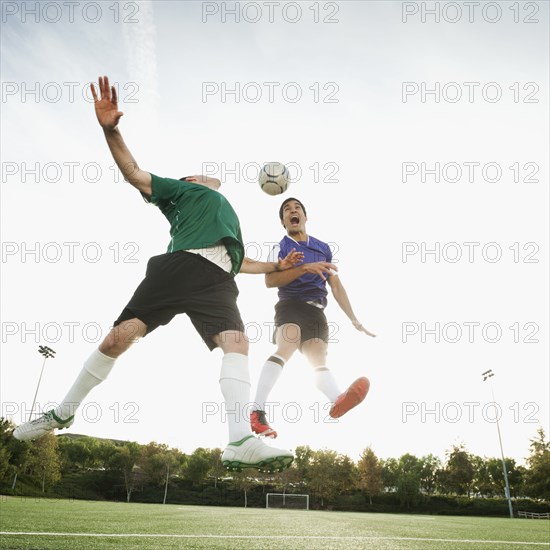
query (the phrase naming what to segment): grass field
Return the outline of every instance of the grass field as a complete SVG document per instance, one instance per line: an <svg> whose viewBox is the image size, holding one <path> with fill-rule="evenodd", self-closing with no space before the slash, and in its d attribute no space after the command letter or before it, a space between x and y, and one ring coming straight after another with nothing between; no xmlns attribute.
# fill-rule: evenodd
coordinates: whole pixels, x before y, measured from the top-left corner
<svg viewBox="0 0 550 550"><path fill-rule="evenodd" d="M140 549L210 548L223 549L303 549L307 548L340 549L431 549L435 550L549 548L550 524L547 520L379 514L309 511L252 509L58 500L52 500L18 497L0 497L0 548L5 549Z"/></svg>

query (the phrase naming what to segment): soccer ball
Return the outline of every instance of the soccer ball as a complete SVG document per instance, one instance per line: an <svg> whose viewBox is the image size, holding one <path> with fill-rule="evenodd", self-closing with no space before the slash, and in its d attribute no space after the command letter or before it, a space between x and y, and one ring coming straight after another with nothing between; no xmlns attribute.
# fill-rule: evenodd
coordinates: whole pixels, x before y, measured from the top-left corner
<svg viewBox="0 0 550 550"><path fill-rule="evenodd" d="M290 183L290 176L288 170L284 164L277 162L269 162L264 165L259 174L259 185L264 192L272 196L281 194L286 191Z"/></svg>

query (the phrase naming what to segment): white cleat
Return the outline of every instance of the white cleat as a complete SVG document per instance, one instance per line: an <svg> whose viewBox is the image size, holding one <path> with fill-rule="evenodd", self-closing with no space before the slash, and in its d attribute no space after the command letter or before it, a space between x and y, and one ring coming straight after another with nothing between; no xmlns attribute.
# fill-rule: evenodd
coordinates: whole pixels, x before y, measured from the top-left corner
<svg viewBox="0 0 550 550"><path fill-rule="evenodd" d="M36 419L22 424L15 429L13 433L13 437L19 440L32 440L37 439L56 429L60 429L67 428L73 424L74 420L74 414L65 420L63 420L57 416L53 410L45 413Z"/></svg>
<svg viewBox="0 0 550 550"><path fill-rule="evenodd" d="M221 458L223 466L229 470L240 471L245 468L252 468L266 472L273 472L282 471L287 468L292 464L294 457L290 451L274 448L269 446L259 439L252 435L250 435L237 442L229 444L224 451Z"/></svg>

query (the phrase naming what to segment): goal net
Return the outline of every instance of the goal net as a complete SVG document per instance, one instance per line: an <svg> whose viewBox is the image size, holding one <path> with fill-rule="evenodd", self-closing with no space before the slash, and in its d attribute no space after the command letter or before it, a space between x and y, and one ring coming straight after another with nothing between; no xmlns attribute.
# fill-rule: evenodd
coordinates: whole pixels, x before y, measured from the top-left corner
<svg viewBox="0 0 550 550"><path fill-rule="evenodd" d="M276 508L309 510L309 495L305 494L289 494L267 493L266 498L266 508Z"/></svg>

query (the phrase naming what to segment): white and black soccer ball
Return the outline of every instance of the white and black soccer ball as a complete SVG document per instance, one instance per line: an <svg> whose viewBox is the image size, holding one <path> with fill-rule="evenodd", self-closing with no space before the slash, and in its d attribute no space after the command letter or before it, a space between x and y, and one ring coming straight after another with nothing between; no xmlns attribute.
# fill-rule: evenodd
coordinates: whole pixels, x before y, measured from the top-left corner
<svg viewBox="0 0 550 550"><path fill-rule="evenodd" d="M259 174L259 185L264 192L272 196L278 195L284 193L290 184L290 176L288 170L284 164L277 162L269 162L264 165Z"/></svg>

